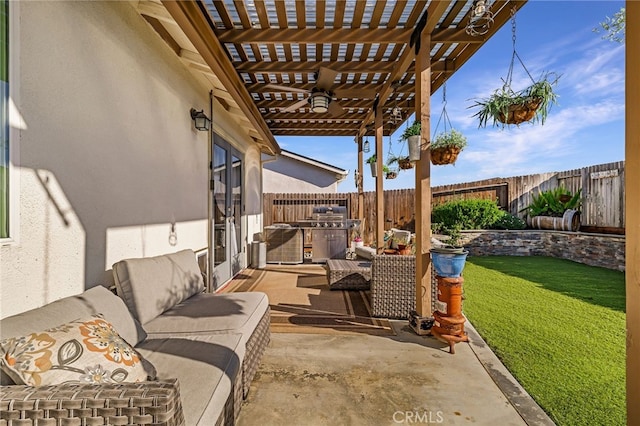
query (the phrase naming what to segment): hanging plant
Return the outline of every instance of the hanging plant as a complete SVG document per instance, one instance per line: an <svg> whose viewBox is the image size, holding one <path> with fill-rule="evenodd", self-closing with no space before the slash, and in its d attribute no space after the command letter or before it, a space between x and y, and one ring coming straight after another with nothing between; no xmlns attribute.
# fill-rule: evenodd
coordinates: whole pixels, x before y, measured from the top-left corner
<svg viewBox="0 0 640 426"><path fill-rule="evenodd" d="M421 123L419 120L415 120L413 124L410 126L406 127L399 139L401 140L399 141L407 140L412 136L420 136L421 132Z"/></svg>
<svg viewBox="0 0 640 426"><path fill-rule="evenodd" d="M388 179L393 179L397 178L398 174L396 171L390 170L386 165L382 167L385 172L385 178Z"/></svg>
<svg viewBox="0 0 640 426"><path fill-rule="evenodd" d="M475 100L475 104L470 107L479 109L473 116L478 118L480 127L485 127L488 121L492 120L492 125L495 126L501 123L502 127L510 125L518 125L525 122L538 121L543 125L545 122L552 105L557 103L557 95L553 89L557 83L560 76L552 72L545 72L536 82L529 72L515 49L516 36L515 7L511 12L513 51L510 66L502 88L498 89L488 98ZM511 88L514 64L516 57L533 83L529 86L517 92Z"/></svg>
<svg viewBox="0 0 640 426"><path fill-rule="evenodd" d="M433 139L430 147L432 164L437 165L441 165L454 164L457 159L458 155L467 145L467 139L462 133L454 129L451 124L446 108L446 81L443 87L443 108L435 129L436 135ZM443 122L444 132L437 133L439 127L441 122Z"/></svg>
<svg viewBox="0 0 640 426"><path fill-rule="evenodd" d="M441 132L436 136L431 145L431 160L434 165L440 165L453 164L457 159L458 154L467 146L467 138L460 132L452 129L449 131Z"/></svg>
<svg viewBox="0 0 640 426"><path fill-rule="evenodd" d="M534 81L532 85L516 93L508 86L496 90L489 98L476 101L472 108L480 108L473 116L478 118L480 127L485 127L488 121L492 119L492 125L517 125L531 121L539 121L543 126L545 122L552 104L557 104L557 94L552 90L560 77L552 73L545 73L538 81Z"/></svg>
<svg viewBox="0 0 640 426"><path fill-rule="evenodd" d="M410 160L408 156L392 156L388 159L387 163L388 165L397 164L400 170L407 170L413 168L413 164Z"/></svg>

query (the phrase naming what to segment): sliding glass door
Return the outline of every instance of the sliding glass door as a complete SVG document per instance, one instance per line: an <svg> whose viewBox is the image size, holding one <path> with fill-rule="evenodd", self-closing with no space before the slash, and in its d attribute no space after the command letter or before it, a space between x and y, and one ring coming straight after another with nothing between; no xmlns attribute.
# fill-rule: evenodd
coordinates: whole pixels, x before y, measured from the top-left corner
<svg viewBox="0 0 640 426"><path fill-rule="evenodd" d="M243 253L242 239L243 231L242 223L243 175L243 162L241 154L231 146L218 135L214 135L212 154L212 182L211 186L212 194L212 229L210 246L213 254L212 290L216 290L241 270L243 266L241 254Z"/></svg>

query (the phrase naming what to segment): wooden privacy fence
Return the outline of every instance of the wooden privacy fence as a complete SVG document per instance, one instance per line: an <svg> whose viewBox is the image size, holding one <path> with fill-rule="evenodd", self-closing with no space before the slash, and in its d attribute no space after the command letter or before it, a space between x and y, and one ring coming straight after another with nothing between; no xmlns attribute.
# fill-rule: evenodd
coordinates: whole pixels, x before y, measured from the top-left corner
<svg viewBox="0 0 640 426"><path fill-rule="evenodd" d="M624 233L625 220L624 213L624 161L572 170L506 178L496 178L480 181L432 187L433 206L452 200L477 198L494 200L505 210L522 218L525 214L520 211L531 203L534 194L560 186L564 187L573 193L582 189L582 230L594 232ZM358 204L358 193L353 193L309 194L264 194L264 225L293 222L310 217L314 206L346 206L350 218L357 218ZM414 231L415 194L413 189L384 191L385 230L394 227ZM364 192L364 216L363 238L368 242L373 241L375 234L376 213L375 202L375 192Z"/></svg>

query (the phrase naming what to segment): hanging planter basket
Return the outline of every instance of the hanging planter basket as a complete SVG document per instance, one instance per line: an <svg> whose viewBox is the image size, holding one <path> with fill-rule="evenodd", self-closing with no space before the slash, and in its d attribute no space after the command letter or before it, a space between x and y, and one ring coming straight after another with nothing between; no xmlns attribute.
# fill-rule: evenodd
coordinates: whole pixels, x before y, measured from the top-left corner
<svg viewBox="0 0 640 426"><path fill-rule="evenodd" d="M398 167L403 170L413 169L413 164L410 160L409 157L406 157L398 159Z"/></svg>
<svg viewBox="0 0 640 426"><path fill-rule="evenodd" d="M534 80L516 51L515 45L516 39L515 28L515 8L511 10L513 51L510 65L503 86L495 91L489 98L476 99L474 104L469 108L476 108L477 112L473 116L478 118L480 127L485 127L489 121L495 126L499 123L503 125L517 125L527 122L539 121L544 124L551 106L557 102L557 96L553 88L557 83L560 76L552 72L545 72L538 80ZM513 78L514 66L516 58L531 81L531 85L520 91L513 90L511 86Z"/></svg>
<svg viewBox="0 0 640 426"><path fill-rule="evenodd" d="M393 179L397 178L398 174L397 172L393 171L388 171L390 172L386 172L385 177L387 179Z"/></svg>
<svg viewBox="0 0 640 426"><path fill-rule="evenodd" d="M542 103L542 99L538 97L533 98L526 98L523 102L513 103L507 107L507 113L501 112L497 114L496 119L501 123L510 125L513 124L517 125L526 122L533 120L536 115L538 109Z"/></svg>
<svg viewBox="0 0 640 426"><path fill-rule="evenodd" d="M431 150L431 160L432 164L437 165L445 165L454 164L457 159L458 155L463 149L453 146L448 146L446 147L436 148Z"/></svg>

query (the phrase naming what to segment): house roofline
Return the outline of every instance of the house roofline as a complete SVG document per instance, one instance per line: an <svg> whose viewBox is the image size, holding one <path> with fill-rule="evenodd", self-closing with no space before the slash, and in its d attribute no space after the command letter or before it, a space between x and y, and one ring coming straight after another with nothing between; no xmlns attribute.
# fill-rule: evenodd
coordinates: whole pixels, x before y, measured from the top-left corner
<svg viewBox="0 0 640 426"><path fill-rule="evenodd" d="M344 180L349 173L349 171L344 169L339 168L324 162L320 161L283 149L281 149L280 155L288 157L326 170L335 173L340 176L343 176L338 180L340 181Z"/></svg>

